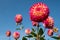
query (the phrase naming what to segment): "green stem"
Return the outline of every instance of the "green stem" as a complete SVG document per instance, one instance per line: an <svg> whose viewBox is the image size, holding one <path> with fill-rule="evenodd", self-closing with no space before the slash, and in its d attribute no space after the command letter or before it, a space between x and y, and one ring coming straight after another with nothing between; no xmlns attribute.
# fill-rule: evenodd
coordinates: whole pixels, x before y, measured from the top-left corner
<svg viewBox="0 0 60 40"><path fill-rule="evenodd" d="M38 27L37 30L37 40L39 39L38 34Z"/></svg>
<svg viewBox="0 0 60 40"><path fill-rule="evenodd" d="M19 39L14 39L17 40Z"/></svg>
<svg viewBox="0 0 60 40"><path fill-rule="evenodd" d="M39 26L37 26L37 40L39 40L39 33L38 35L39 30ZM38 25L39 25L39 24L38 23Z"/></svg>

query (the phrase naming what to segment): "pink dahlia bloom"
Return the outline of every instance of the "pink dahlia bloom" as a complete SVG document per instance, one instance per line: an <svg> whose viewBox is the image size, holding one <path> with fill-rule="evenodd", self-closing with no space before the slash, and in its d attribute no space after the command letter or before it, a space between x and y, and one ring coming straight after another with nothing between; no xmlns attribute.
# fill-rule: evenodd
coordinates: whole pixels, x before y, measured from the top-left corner
<svg viewBox="0 0 60 40"><path fill-rule="evenodd" d="M38 22L32 21L32 25L34 26L38 26L39 25Z"/></svg>
<svg viewBox="0 0 60 40"><path fill-rule="evenodd" d="M48 34L50 36L54 35L53 34L53 30L52 29L48 29L47 35Z"/></svg>
<svg viewBox="0 0 60 40"><path fill-rule="evenodd" d="M6 33L6 36L9 37L11 36L11 31L9 29Z"/></svg>
<svg viewBox="0 0 60 40"><path fill-rule="evenodd" d="M15 17L16 24L17 23L21 23L22 19L22 15L21 14L17 14Z"/></svg>
<svg viewBox="0 0 60 40"><path fill-rule="evenodd" d="M45 28L53 28L54 24L54 22L53 18L49 16L46 20L43 21L43 26L44 24Z"/></svg>
<svg viewBox="0 0 60 40"><path fill-rule="evenodd" d="M31 30L30 29L26 29L25 32L28 36L31 32Z"/></svg>
<svg viewBox="0 0 60 40"><path fill-rule="evenodd" d="M14 38L17 39L21 36L20 35L19 32L14 32L13 35Z"/></svg>
<svg viewBox="0 0 60 40"><path fill-rule="evenodd" d="M47 18L49 14L49 9L46 4L39 2L41 3L37 3L33 5L30 9L30 13L29 11L30 14L30 17L31 21L41 22Z"/></svg>

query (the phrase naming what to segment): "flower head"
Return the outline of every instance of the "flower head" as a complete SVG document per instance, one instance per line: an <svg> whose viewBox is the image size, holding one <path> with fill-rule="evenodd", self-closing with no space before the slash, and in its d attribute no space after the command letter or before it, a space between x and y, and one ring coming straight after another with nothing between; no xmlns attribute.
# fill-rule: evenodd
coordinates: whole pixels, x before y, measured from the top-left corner
<svg viewBox="0 0 60 40"><path fill-rule="evenodd" d="M49 16L46 20L43 21L43 26L44 24L45 28L53 28L54 24L54 22L53 18Z"/></svg>
<svg viewBox="0 0 60 40"><path fill-rule="evenodd" d="M9 37L11 36L11 31L9 29L6 33L6 36Z"/></svg>
<svg viewBox="0 0 60 40"><path fill-rule="evenodd" d="M22 19L22 15L21 14L17 14L15 17L16 24L17 23L21 23Z"/></svg>
<svg viewBox="0 0 60 40"><path fill-rule="evenodd" d="M17 39L21 36L20 35L19 32L14 32L13 35L14 38Z"/></svg>
<svg viewBox="0 0 60 40"><path fill-rule="evenodd" d="M54 35L53 34L53 30L52 29L48 29L47 35L48 34L50 36Z"/></svg>
<svg viewBox="0 0 60 40"><path fill-rule="evenodd" d="M27 29L26 28L25 33L29 35L31 32L31 30L30 29Z"/></svg>
<svg viewBox="0 0 60 40"><path fill-rule="evenodd" d="M47 18L49 14L49 9L46 4L39 2L41 3L37 3L33 5L30 9L30 17L31 21L41 22Z"/></svg>
<svg viewBox="0 0 60 40"><path fill-rule="evenodd" d="M34 26L38 26L39 25L38 22L32 21L32 25Z"/></svg>

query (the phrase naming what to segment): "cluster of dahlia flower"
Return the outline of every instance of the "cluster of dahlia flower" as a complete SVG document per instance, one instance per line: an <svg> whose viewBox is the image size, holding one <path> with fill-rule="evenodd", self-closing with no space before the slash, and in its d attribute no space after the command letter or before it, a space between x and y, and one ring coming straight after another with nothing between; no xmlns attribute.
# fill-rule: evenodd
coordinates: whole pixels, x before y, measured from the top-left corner
<svg viewBox="0 0 60 40"><path fill-rule="evenodd" d="M19 39L20 35L20 33L19 32L15 32L14 31L13 36L15 40ZM9 37L10 37L12 33L11 32L9 29L7 32L6 30L6 36Z"/></svg>
<svg viewBox="0 0 60 40"><path fill-rule="evenodd" d="M53 33L52 33L54 31L55 32L56 30L54 29L54 21L53 18L49 16L49 9L47 5L41 2L40 3L37 3L31 6L31 8L30 8L30 12L29 12L30 13L30 20L33 21L32 23L33 26L35 26L38 25L39 22L42 22L43 23L43 25L46 28L50 29L48 30L48 36L50 34L52 35ZM51 30L52 30L52 31ZM55 31L54 30L55 30ZM58 30L57 31L58 31Z"/></svg>
<svg viewBox="0 0 60 40"><path fill-rule="evenodd" d="M32 22L33 27L34 26L38 26L40 22L41 23L42 22L44 27L48 29L47 35L48 34L50 36L52 36L54 32L58 32L58 30L55 26L54 28L54 21L52 17L50 16L49 15L49 11L50 13L48 6L45 4L41 2L39 3L33 4L30 9L29 14L30 12L30 19Z"/></svg>
<svg viewBox="0 0 60 40"><path fill-rule="evenodd" d="M44 39L45 35L43 35L45 30L43 31L44 30L40 27L39 23L41 23L42 21L44 28L47 28L48 29L47 34L50 36L52 36L54 32L58 32L58 30L55 26L54 28L54 21L52 17L50 16L49 15L49 11L50 13L48 6L45 4L41 2L37 3L32 5L29 12L30 16L30 20L32 21L32 25L37 27L35 28L36 27L32 28L32 30L29 29L29 28L25 30L25 34L26 32L27 36L25 36L21 39L24 40L28 40L24 37L31 38L33 38L34 36L35 40L43 40L41 39L45 40L45 37ZM15 17L15 21L17 25L20 24L21 24L22 20L23 19L21 14L17 14ZM19 32L14 32L13 35L14 39L17 40L20 36ZM7 31L6 34L9 38L11 34L11 32L9 31ZM18 29L20 29L19 27Z"/></svg>

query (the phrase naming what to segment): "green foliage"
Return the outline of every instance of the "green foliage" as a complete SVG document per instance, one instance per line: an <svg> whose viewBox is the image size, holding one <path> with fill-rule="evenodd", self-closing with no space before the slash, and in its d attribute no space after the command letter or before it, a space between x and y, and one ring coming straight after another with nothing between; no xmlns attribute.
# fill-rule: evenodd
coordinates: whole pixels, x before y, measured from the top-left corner
<svg viewBox="0 0 60 40"><path fill-rule="evenodd" d="M20 28L16 28L16 30L20 30Z"/></svg>
<svg viewBox="0 0 60 40"><path fill-rule="evenodd" d="M30 38L34 37L32 35L28 35L24 37Z"/></svg>
<svg viewBox="0 0 60 40"><path fill-rule="evenodd" d="M60 39L59 37L53 36L52 38L56 39Z"/></svg>
<svg viewBox="0 0 60 40"><path fill-rule="evenodd" d="M32 32L35 32L36 31L33 27L32 30Z"/></svg>
<svg viewBox="0 0 60 40"><path fill-rule="evenodd" d="M44 33L42 28L40 28L38 33L41 37L43 34Z"/></svg>
<svg viewBox="0 0 60 40"><path fill-rule="evenodd" d="M33 37L37 37L37 34L35 32L31 32L31 34Z"/></svg>
<svg viewBox="0 0 60 40"><path fill-rule="evenodd" d="M40 40L45 40L44 37L40 37Z"/></svg>
<svg viewBox="0 0 60 40"><path fill-rule="evenodd" d="M21 30L25 27L21 26L20 28L16 28L16 30Z"/></svg>
<svg viewBox="0 0 60 40"><path fill-rule="evenodd" d="M23 37L22 40L27 40L27 38L25 37Z"/></svg>

